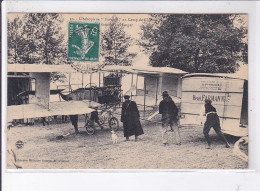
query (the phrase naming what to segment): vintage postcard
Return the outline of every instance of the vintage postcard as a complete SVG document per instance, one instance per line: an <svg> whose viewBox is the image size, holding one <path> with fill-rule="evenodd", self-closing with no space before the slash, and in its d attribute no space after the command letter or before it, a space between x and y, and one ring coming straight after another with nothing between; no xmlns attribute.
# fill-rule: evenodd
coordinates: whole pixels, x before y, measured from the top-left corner
<svg viewBox="0 0 260 191"><path fill-rule="evenodd" d="M98 14L35 13L27 12L25 13L8 13L7 42L8 46L7 69L7 120L8 124L7 135L7 169L248 169L248 92L248 14Z"/></svg>

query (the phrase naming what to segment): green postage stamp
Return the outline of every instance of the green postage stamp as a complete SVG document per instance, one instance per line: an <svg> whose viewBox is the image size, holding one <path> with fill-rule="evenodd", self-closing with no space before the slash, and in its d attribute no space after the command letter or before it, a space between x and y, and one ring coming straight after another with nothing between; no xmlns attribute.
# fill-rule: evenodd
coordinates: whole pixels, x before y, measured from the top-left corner
<svg viewBox="0 0 260 191"><path fill-rule="evenodd" d="M68 52L68 60L71 61L86 61L95 62L99 61L99 46L100 24L98 23L82 23L70 22L69 25L69 31Z"/></svg>

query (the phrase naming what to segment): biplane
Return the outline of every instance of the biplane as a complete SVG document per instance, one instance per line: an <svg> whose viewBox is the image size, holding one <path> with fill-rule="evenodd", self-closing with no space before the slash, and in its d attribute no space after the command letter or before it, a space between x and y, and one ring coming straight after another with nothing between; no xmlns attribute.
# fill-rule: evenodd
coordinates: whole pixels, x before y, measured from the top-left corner
<svg viewBox="0 0 260 191"><path fill-rule="evenodd" d="M34 79L35 83L35 90L27 93L28 94L34 94L34 99L31 103L16 105L12 105L8 106L7 110L7 115L8 123L16 119L36 118L60 115L72 115L90 113L95 110L91 108L100 106L100 104L94 101L85 99L79 100L74 100L63 102L50 102L50 93L56 93L60 92L64 89L50 90L50 81L51 73L57 72L68 73L72 73L76 71L68 65L52 65L30 64L8 64L8 69L7 67L8 74L12 74L14 78L17 75L25 74L28 79Z"/></svg>
<svg viewBox="0 0 260 191"><path fill-rule="evenodd" d="M246 136L248 132L247 127L248 116L247 111L248 104L247 99L247 80L235 76L235 74L189 74L186 72L178 69L166 67L145 67L145 68L130 66L115 66L117 65L106 66L98 71L99 77L98 85L92 83L91 76L87 85L69 92L70 93L66 95L71 97L74 101L64 102L50 102L50 93L60 93L65 89L50 90L50 73L55 72L73 73L76 71L68 65L56 65L8 64L8 72L12 72L18 75L22 73L28 73L28 77L35 80L35 91L27 91L27 93L35 94L35 103L8 106L8 120L29 118L46 117L56 115L64 115L83 114L94 111L90 108L110 103L114 104L122 102L122 94L126 94L130 95L132 100L136 102L143 114L142 118L145 120L150 120L158 115L158 107L159 103L162 99L161 94L164 90L168 90L170 95L181 111L180 126L192 126L200 125L199 114L203 101L207 96L211 96L213 102L220 116L222 128L225 133L237 136ZM104 74L106 71L112 74L105 81ZM100 76L103 72L103 86L100 85ZM125 73L130 79L126 79L127 83L125 83L123 77ZM121 89L124 84L128 84L128 89Z"/></svg>
<svg viewBox="0 0 260 191"><path fill-rule="evenodd" d="M123 73L131 76L130 79L125 79L127 80L122 79L122 87L124 84L128 84L129 88L122 93L131 96L131 100L135 101L140 108L143 113L143 119L148 120L152 119L154 117L158 114L158 105L162 99L161 95L163 91L167 90L174 101L180 107L181 100L182 76L188 73L179 69L167 67L154 67L148 66L144 67L130 66L118 66L113 65L109 66L105 66L103 70L108 71L120 73L121 77Z"/></svg>
<svg viewBox="0 0 260 191"><path fill-rule="evenodd" d="M197 73L188 74L187 72L178 69L166 67L153 67L147 66L143 68L130 66L108 66L103 69L110 71L125 73L132 75L130 88L123 93L126 94L131 95L132 100L136 102L141 108L143 107L144 114L143 119L146 120L150 120L156 117L158 113L158 105L162 99L161 94L164 90L168 90L170 95L180 110L180 126L201 126L200 111L204 103L205 98L211 99L219 114L222 129L224 133L239 137L248 136L248 80L234 74L215 73L209 74L205 73L201 74ZM143 85L140 89L138 82L139 79Z"/></svg>

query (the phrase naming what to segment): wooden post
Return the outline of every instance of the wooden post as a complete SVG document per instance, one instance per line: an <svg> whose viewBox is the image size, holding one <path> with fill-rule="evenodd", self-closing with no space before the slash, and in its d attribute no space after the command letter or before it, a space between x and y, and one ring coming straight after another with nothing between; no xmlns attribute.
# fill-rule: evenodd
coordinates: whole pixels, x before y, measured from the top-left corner
<svg viewBox="0 0 260 191"><path fill-rule="evenodd" d="M84 86L84 72L82 72L82 89Z"/></svg>
<svg viewBox="0 0 260 191"><path fill-rule="evenodd" d="M47 100L48 104L48 110L50 110L50 82L51 84L50 73L48 76L49 89L48 92L48 102ZM36 93L36 90L35 91ZM48 120L48 117L47 118Z"/></svg>
<svg viewBox="0 0 260 191"><path fill-rule="evenodd" d="M90 71L90 101L92 101L92 91L91 87L92 79L92 73Z"/></svg>
<svg viewBox="0 0 260 191"><path fill-rule="evenodd" d="M138 73L136 76L136 94L137 96L137 92L138 82Z"/></svg>
<svg viewBox="0 0 260 191"><path fill-rule="evenodd" d="M155 106L157 106L158 98L158 87L159 75L156 79L156 93Z"/></svg>
<svg viewBox="0 0 260 191"><path fill-rule="evenodd" d="M182 89L181 86L182 88L182 83L181 76L178 75L177 78L178 76L178 82L177 93L177 97L181 98L182 93Z"/></svg>
<svg viewBox="0 0 260 191"><path fill-rule="evenodd" d="M225 115L227 107L226 102L227 101L224 101L223 114L223 118L221 126L222 128L224 124ZM225 92L225 97L229 97L229 92ZM224 78L225 80L226 81L228 80L228 78ZM241 114L240 116L240 121L241 119ZM225 85L226 83L225 81ZM229 88L228 87L228 89L229 89Z"/></svg>
<svg viewBox="0 0 260 191"><path fill-rule="evenodd" d="M162 74L159 74L158 79L159 77L158 82L158 93L161 94L163 90L162 88L163 76Z"/></svg>
<svg viewBox="0 0 260 191"><path fill-rule="evenodd" d="M119 108L121 105L121 101L123 104L123 98L122 85L122 77L123 79L122 74L122 69L120 72L120 99L121 99L119 104Z"/></svg>
<svg viewBox="0 0 260 191"><path fill-rule="evenodd" d="M99 73L99 88L100 86L100 79L101 75L100 74L100 70Z"/></svg>
<svg viewBox="0 0 260 191"><path fill-rule="evenodd" d="M131 89L133 85L133 74L132 72L131 85ZM132 90L131 92L131 101L132 99Z"/></svg>
<svg viewBox="0 0 260 191"><path fill-rule="evenodd" d="M146 78L144 78L144 117L145 119L146 105Z"/></svg>
<svg viewBox="0 0 260 191"><path fill-rule="evenodd" d="M103 79L102 77L103 86L104 88L104 73L106 72L103 72Z"/></svg>
<svg viewBox="0 0 260 191"><path fill-rule="evenodd" d="M69 93L71 93L71 73L69 73Z"/></svg>

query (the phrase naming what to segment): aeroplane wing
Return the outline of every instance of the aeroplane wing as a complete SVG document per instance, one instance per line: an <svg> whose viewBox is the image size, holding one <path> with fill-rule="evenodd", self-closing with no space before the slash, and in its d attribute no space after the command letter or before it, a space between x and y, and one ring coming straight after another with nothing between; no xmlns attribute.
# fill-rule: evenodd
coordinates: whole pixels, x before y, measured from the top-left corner
<svg viewBox="0 0 260 191"><path fill-rule="evenodd" d="M71 115L91 113L91 112L95 110L90 107L97 107L101 105L99 103L87 100L82 100L80 101L75 101L57 102L53 102L49 103L49 109L41 105L37 104L28 104L18 105L8 106L7 111L8 109L7 114L8 122L10 122L15 119L33 118L44 117L52 116L57 115Z"/></svg>

